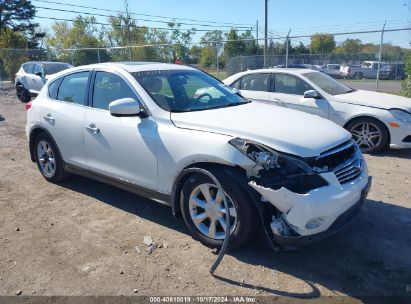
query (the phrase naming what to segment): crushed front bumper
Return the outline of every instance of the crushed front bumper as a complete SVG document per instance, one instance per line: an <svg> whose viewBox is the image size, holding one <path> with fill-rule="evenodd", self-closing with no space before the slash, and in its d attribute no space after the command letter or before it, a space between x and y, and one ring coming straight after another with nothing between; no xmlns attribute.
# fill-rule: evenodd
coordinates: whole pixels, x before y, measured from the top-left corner
<svg viewBox="0 0 411 304"><path fill-rule="evenodd" d="M365 203L371 184L372 177L369 177L367 184L361 192L361 196L359 200L355 203L347 210L341 214L337 218L328 229L322 232L315 234L311 235L299 236L283 236L276 234L272 234L274 239L275 244L280 246L283 248L288 248L303 247L315 242L325 239L336 233L340 231L352 222L356 217Z"/></svg>
<svg viewBox="0 0 411 304"><path fill-rule="evenodd" d="M312 190L305 194L300 194L292 192L285 188L277 190L262 187L251 181L249 185L262 195L262 197L276 207L282 214L282 221L295 233L276 233L272 230L270 234L272 233L275 243L283 247L299 247L312 242L323 239L332 234L340 230L349 223L354 218L361 208L364 203L371 185L371 177L368 177L366 165L363 172L355 181L342 185L338 181L332 172L320 174L330 185ZM315 226L309 223L317 223Z"/></svg>

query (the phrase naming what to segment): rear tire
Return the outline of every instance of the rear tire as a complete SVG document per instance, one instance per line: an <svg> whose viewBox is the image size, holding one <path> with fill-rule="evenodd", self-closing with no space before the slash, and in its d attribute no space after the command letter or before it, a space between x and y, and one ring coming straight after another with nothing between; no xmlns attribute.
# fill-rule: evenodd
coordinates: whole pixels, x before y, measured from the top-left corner
<svg viewBox="0 0 411 304"><path fill-rule="evenodd" d="M224 239L225 213L218 210L224 210L224 205L221 199L217 199L217 188L213 183L209 177L202 174L193 174L187 178L182 190L181 209L184 221L193 237L205 245L212 248L221 247ZM213 170L211 173L219 180L227 196L230 210L231 220L230 248L235 248L245 243L251 236L255 230L257 215L255 210L249 197L239 184L235 182L228 176L219 170ZM208 201L206 195L203 195L204 191L209 193ZM216 208L212 202L220 202Z"/></svg>
<svg viewBox="0 0 411 304"><path fill-rule="evenodd" d="M29 91L25 88L24 87L22 84L18 84L16 87L16 94L18 98L21 102L26 103L30 101L31 100L31 96Z"/></svg>
<svg viewBox="0 0 411 304"><path fill-rule="evenodd" d="M50 182L55 183L62 181L66 176L63 165L62 159L58 149L54 142L49 135L43 132L35 136L34 144L33 148L36 161L38 167L40 172L46 180Z"/></svg>
<svg viewBox="0 0 411 304"><path fill-rule="evenodd" d="M363 153L371 154L381 152L389 146L389 132L385 125L380 121L374 118L368 117L361 117L351 121L346 125L346 129L352 134L354 139L357 143Z"/></svg>

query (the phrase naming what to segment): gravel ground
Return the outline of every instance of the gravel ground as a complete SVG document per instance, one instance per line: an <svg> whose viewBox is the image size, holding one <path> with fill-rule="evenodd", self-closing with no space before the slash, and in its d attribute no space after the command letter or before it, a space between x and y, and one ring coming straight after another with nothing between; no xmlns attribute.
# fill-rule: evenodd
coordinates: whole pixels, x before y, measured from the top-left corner
<svg viewBox="0 0 411 304"><path fill-rule="evenodd" d="M367 203L357 220L342 232L328 240L296 252L280 253L269 252L256 240L228 254L223 260L214 278L207 272L216 257L209 249L190 238L181 218L174 218L167 207L101 183L75 176L58 185L51 184L45 181L29 158L28 147L24 132L25 114L24 106L15 98L13 90L0 91L0 295L14 295L20 290L23 295L202 295L272 295L296 298L316 298L322 295L329 296L346 295L358 301L369 295L388 295L411 296L411 150L394 150L378 156L366 156L374 180ZM149 255L143 240L148 235L161 246Z"/></svg>

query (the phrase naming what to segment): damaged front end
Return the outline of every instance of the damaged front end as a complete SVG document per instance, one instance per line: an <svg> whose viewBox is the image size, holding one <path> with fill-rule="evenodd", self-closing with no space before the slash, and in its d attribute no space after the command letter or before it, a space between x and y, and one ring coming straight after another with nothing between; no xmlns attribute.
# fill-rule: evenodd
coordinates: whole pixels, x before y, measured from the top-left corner
<svg viewBox="0 0 411 304"><path fill-rule="evenodd" d="M278 152L262 144L248 140L237 138L230 141L232 145L256 163L254 168L247 170L249 186L259 193L261 204L267 204L266 213L263 217L269 222L264 225L276 244L282 247L294 247L323 238L341 229L353 219L364 202L369 189L371 180L368 176L366 164L359 149L354 141L350 140L332 149L325 151L315 158L303 158Z"/></svg>

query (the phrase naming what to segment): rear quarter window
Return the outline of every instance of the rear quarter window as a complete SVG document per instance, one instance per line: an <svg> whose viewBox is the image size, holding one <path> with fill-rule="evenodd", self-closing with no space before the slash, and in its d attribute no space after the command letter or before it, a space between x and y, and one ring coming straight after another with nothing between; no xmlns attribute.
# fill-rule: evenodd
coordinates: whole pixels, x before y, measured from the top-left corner
<svg viewBox="0 0 411 304"><path fill-rule="evenodd" d="M56 100L57 100L58 93L58 89L59 89L62 79L63 78L58 78L60 79L55 80L49 84L48 89L48 94L49 98Z"/></svg>

